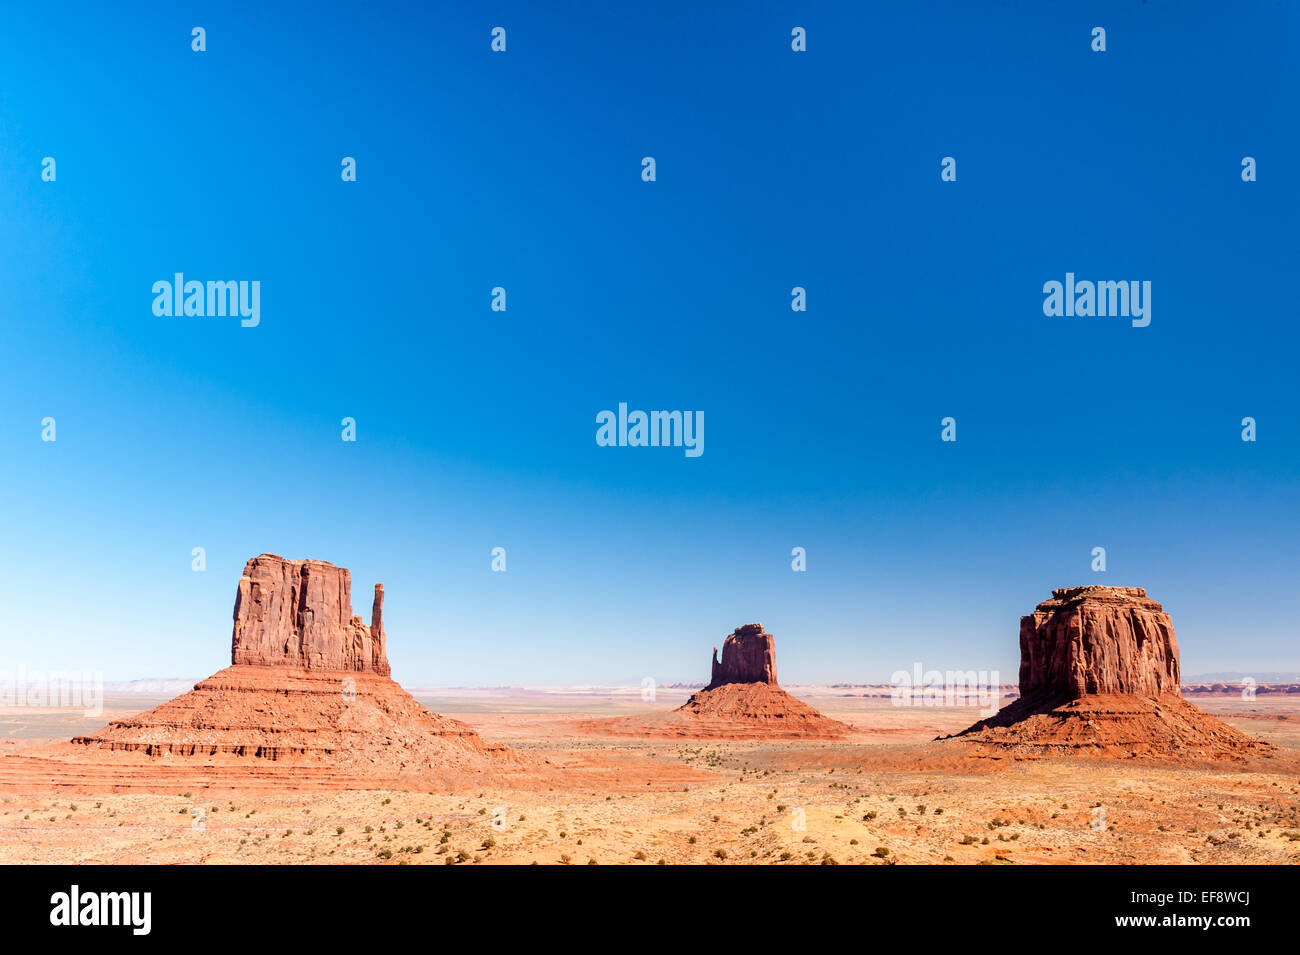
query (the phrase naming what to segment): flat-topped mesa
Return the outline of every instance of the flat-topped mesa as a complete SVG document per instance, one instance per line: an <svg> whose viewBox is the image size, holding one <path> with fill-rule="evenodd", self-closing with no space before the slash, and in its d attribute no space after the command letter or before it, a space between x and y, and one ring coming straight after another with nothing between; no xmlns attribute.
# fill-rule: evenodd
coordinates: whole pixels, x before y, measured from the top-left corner
<svg viewBox="0 0 1300 955"><path fill-rule="evenodd" d="M968 753L975 758L1016 759L1077 755L1124 759L1149 758L1182 762L1205 760L1236 760L1271 755L1274 747L1247 735L1198 709L1181 697L1179 653L1170 617L1143 589L1097 585L1054 590L1053 596L1020 621L1020 698L956 735L970 746Z"/></svg>
<svg viewBox="0 0 1300 955"><path fill-rule="evenodd" d="M1049 698L1077 699L1093 694L1121 694L1151 697L1180 693L1179 653L1172 622L1159 603L1148 598L1143 588L1094 585L1053 590L1053 598L1040 604L1033 613L1020 619L1020 690L1022 699Z"/></svg>
<svg viewBox="0 0 1300 955"><path fill-rule="evenodd" d="M274 554L263 554L248 561L239 582L233 616L232 663L371 672L384 676L390 675L382 623L383 587L376 583L370 627L365 626L360 617L353 615L350 592L350 571L321 560L290 561Z"/></svg>
<svg viewBox="0 0 1300 955"><path fill-rule="evenodd" d="M718 650L714 647L711 680L706 690L729 683L763 683L777 686L777 676L773 636L764 631L762 624L754 623L738 628L724 640L721 663L718 659Z"/></svg>

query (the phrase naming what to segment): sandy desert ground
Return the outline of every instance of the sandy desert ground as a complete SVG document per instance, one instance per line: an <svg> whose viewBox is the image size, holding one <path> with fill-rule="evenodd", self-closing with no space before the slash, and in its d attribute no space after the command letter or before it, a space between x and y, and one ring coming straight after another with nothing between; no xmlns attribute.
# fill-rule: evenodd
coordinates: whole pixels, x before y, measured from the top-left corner
<svg viewBox="0 0 1300 955"><path fill-rule="evenodd" d="M496 778L439 786L328 790L309 777L278 778L274 768L241 784L173 769L167 760L140 758L140 774L68 774L65 764L39 759L39 749L163 701L138 695L108 697L102 718L55 710L0 709L0 754L24 753L25 759L0 758L0 862L474 864L809 864L1300 863L1300 694L1243 700L1232 694L1193 697L1198 706L1279 747L1275 757L1228 764L1177 765L1138 761L971 759L961 746L932 740L970 725L980 715L972 708L894 707L888 699L851 688L789 687L793 694L855 730L847 740L770 742L610 737L589 730L601 718L663 714L685 701L690 689L661 689L653 705L641 701L638 690L412 690L424 705L470 724L490 743L503 743L529 758Z"/></svg>

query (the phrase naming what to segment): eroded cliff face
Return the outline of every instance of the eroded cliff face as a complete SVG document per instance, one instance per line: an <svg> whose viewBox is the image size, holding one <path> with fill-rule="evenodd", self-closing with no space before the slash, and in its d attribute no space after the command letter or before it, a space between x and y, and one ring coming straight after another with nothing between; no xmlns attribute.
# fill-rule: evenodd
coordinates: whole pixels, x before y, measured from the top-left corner
<svg viewBox="0 0 1300 955"><path fill-rule="evenodd" d="M1150 697L1180 693L1179 653L1172 622L1159 603L1147 597L1144 588L1089 586L1054 590L1052 599L1040 603L1033 613L1020 619L1020 689L1022 698L1051 697L1074 699L1096 694L1127 694Z"/></svg>
<svg viewBox="0 0 1300 955"><path fill-rule="evenodd" d="M370 627L352 613L350 571L321 560L290 561L271 553L249 559L237 587L232 638L232 664L274 665L316 669L364 671L389 676L382 622L383 587L376 583Z"/></svg>
<svg viewBox="0 0 1300 955"><path fill-rule="evenodd" d="M708 689L730 683L744 684L753 683L777 684L777 677L773 636L764 631L762 624L756 623L739 627L724 640L721 663L714 648L711 680Z"/></svg>

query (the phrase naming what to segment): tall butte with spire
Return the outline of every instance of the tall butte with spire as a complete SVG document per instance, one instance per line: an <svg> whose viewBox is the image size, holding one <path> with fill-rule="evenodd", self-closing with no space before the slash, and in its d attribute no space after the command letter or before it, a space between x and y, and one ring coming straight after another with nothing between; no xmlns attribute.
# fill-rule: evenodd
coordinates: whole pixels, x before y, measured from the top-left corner
<svg viewBox="0 0 1300 955"><path fill-rule="evenodd" d="M167 758L170 765L252 768L306 778L338 776L390 779L408 774L440 775L449 770L479 771L514 755L504 747L487 745L470 726L427 710L391 679L382 616L384 588L376 583L369 626L352 613L350 571L321 560L290 560L264 553L247 561L236 591L230 666L197 684L193 690L152 710L113 722L96 735L75 737L73 743L88 750L152 759Z"/></svg>
<svg viewBox="0 0 1300 955"><path fill-rule="evenodd" d="M382 623L383 584L375 584L370 626L364 625L361 617L352 615L350 571L319 560L288 561L276 555L263 554L248 561L238 584L233 614L232 665L282 666L345 671L366 671L389 677L390 670L385 651L385 636Z"/></svg>
<svg viewBox="0 0 1300 955"><path fill-rule="evenodd" d="M1086 753L1122 758L1235 759L1272 752L1272 747L1205 713L1181 697L1179 649L1169 614L1140 587L1091 586L1058 589L1020 622L1020 698L956 736L974 745L977 755L1035 756Z"/></svg>

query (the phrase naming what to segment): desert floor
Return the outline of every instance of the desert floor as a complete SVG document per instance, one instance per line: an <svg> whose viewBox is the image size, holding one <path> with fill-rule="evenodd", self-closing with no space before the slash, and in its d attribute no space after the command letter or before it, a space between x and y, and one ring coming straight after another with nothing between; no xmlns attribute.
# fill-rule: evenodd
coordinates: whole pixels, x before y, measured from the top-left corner
<svg viewBox="0 0 1300 955"><path fill-rule="evenodd" d="M206 781L186 784L159 774L156 786L122 786L110 777L54 781L0 767L0 863L173 863L554 864L758 863L767 864L1299 863L1300 859L1300 697L1193 697L1196 705L1279 747L1277 757L1243 764L1185 766L1073 759L1012 761L965 758L960 745L931 742L935 736L961 730L979 717L974 709L902 707L852 688L792 687L791 692L857 731L847 742L751 742L613 738L589 734L584 719L667 711L683 702L689 690L660 690L655 703L642 703L638 690L412 690L425 705L471 724L489 742L507 744L528 758L502 774L439 791L313 788L310 779L276 783L274 775L246 786ZM155 706L159 698L111 697L101 718L49 710L0 709L0 753L36 754L37 747L101 728L109 719Z"/></svg>

